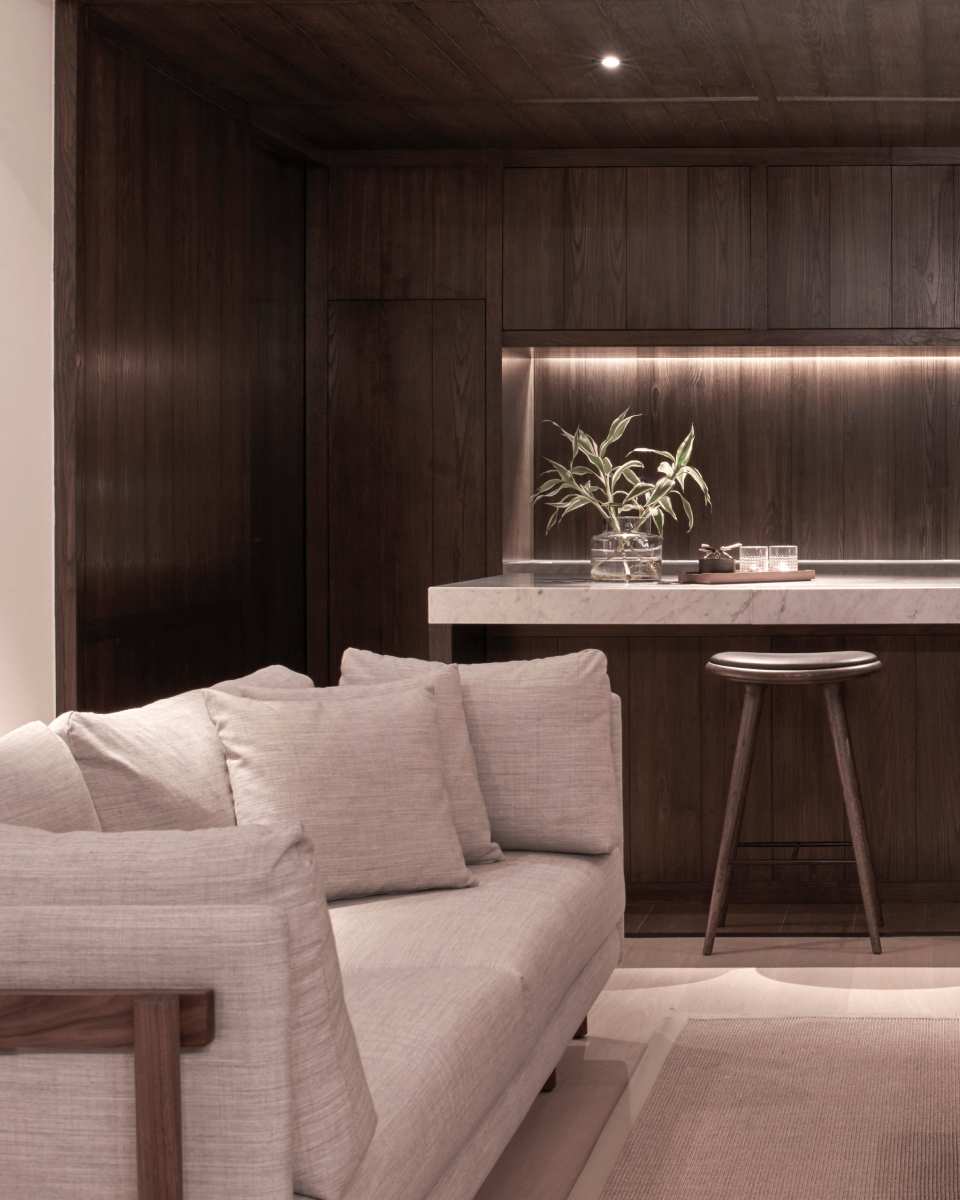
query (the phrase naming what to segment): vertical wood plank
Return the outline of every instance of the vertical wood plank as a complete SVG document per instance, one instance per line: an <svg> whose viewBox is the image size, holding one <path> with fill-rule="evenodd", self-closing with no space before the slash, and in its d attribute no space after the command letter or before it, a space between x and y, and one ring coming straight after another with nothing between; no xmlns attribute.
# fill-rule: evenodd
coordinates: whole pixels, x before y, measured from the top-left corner
<svg viewBox="0 0 960 1200"><path fill-rule="evenodd" d="M960 800L958 796L957 715L960 710L960 637L952 636L922 636L916 638L916 801L916 879L960 881Z"/></svg>
<svg viewBox="0 0 960 1200"><path fill-rule="evenodd" d="M433 170L429 168L383 168L381 172L381 296L384 300L431 298L433 289L434 263L434 207Z"/></svg>
<svg viewBox="0 0 960 1200"><path fill-rule="evenodd" d="M627 327L633 329L686 329L688 318L687 293L687 224L688 172L686 168L631 168L627 170L627 252Z"/></svg>
<svg viewBox="0 0 960 1200"><path fill-rule="evenodd" d="M914 636L871 636L853 632L844 636L844 648L874 652L884 665L882 671L844 686L847 715L875 871L880 879L909 881L917 879L917 738L916 649Z"/></svg>
<svg viewBox="0 0 960 1200"><path fill-rule="evenodd" d="M701 778L700 692L701 668L699 640L694 637L638 637L630 639L630 747L631 775L630 801L632 882L695 881L702 879L700 782ZM650 697L655 695L657 702L651 706Z"/></svg>
<svg viewBox="0 0 960 1200"><path fill-rule="evenodd" d="M743 701L743 688L730 681L705 672L704 668L713 654L725 651L765 652L770 650L769 637L734 637L723 635L700 638L701 680L700 711L701 823L701 851L703 880L712 881L715 871ZM772 809L771 702L768 694L763 708L751 772L741 835L743 841L772 840ZM734 885L743 881L767 881L772 879L772 867L735 868ZM746 849L736 853L739 858L771 857L769 852Z"/></svg>
<svg viewBox="0 0 960 1200"><path fill-rule="evenodd" d="M564 173L562 169L509 169L503 171L503 328L508 329L562 329L564 324ZM491 212L487 222L493 224Z"/></svg>
<svg viewBox="0 0 960 1200"><path fill-rule="evenodd" d="M433 303L432 456L433 559L432 586L484 576L486 570L485 535L485 330L483 301L437 301Z"/></svg>
<svg viewBox="0 0 960 1200"><path fill-rule="evenodd" d="M843 411L839 399L839 376L844 363L825 356L821 359L796 359L781 368L789 373L792 397L791 472L791 502L793 533L801 558L837 559L844 556L843 493L844 471Z"/></svg>
<svg viewBox="0 0 960 1200"><path fill-rule="evenodd" d="M569 329L618 329L626 327L626 174L624 168L567 168L565 172L564 245L564 326Z"/></svg>
<svg viewBox="0 0 960 1200"><path fill-rule="evenodd" d="M739 412L739 488L740 524L737 539L749 545L793 544L792 427L792 389L789 363L782 360L744 356L740 364ZM716 482L717 490L731 486L728 478Z"/></svg>
<svg viewBox="0 0 960 1200"><path fill-rule="evenodd" d="M503 350L502 361L503 412L502 449L503 539L503 560L528 559L534 557L534 513L529 501L535 486L534 356L532 349L510 349Z"/></svg>
<svg viewBox="0 0 960 1200"><path fill-rule="evenodd" d="M55 8L54 152L55 158L54 183L54 373L55 543L56 550L55 611L56 712L77 708L79 647L78 576L82 578L82 528L79 524L77 454L83 435L77 423L82 409L83 356L82 299L84 290L83 265L83 206L85 18L77 0L62 0Z"/></svg>
<svg viewBox="0 0 960 1200"><path fill-rule="evenodd" d="M577 350L534 356L534 487L539 486L550 459L566 464L570 461L570 445L551 421L571 432L580 427L597 440L603 439L614 417L628 409L635 410L637 395L636 359L630 351L618 351L614 358ZM538 503L533 510L535 554L537 558L584 559L589 557L591 536L603 530L604 520L594 509L584 509L571 514L546 533L546 528L553 511L545 503ZM638 443L640 423L634 421L623 439L612 448L613 461L622 461L626 450Z"/></svg>
<svg viewBox="0 0 960 1200"><path fill-rule="evenodd" d="M688 315L690 329L749 328L751 324L750 168L728 167L694 167L689 169Z"/></svg>
<svg viewBox="0 0 960 1200"><path fill-rule="evenodd" d="M698 487L690 483L685 490L694 513L694 528L688 532L686 518L678 507L678 521L664 521L664 558L695 559L698 546L704 542L715 545L740 540L740 490L727 482L739 478L739 416L740 362L738 357L673 358L667 352L648 361L653 370L638 387L638 406L644 415L639 422L639 444L653 446L674 453L693 424L696 433L691 463L701 472L711 492L712 507L707 508ZM652 456L644 458L649 477L653 479L657 460Z"/></svg>
<svg viewBox="0 0 960 1200"><path fill-rule="evenodd" d="M891 168L882 166L830 166L830 327L835 328L884 328L891 326Z"/></svg>
<svg viewBox="0 0 960 1200"><path fill-rule="evenodd" d="M328 605L328 474L327 382L328 302L328 171L321 169L307 171L306 210L305 318L306 330L305 378L306 508L306 643L307 671L318 687L330 684Z"/></svg>
<svg viewBox="0 0 960 1200"><path fill-rule="evenodd" d="M893 538L896 556L904 558L937 559L945 557L947 533L947 449L948 405L960 399L956 388L957 374L953 363L948 360L933 358L907 358L893 363L895 407L894 427L895 471L894 525Z"/></svg>
<svg viewBox="0 0 960 1200"><path fill-rule="evenodd" d="M381 642L384 654L426 659L428 655L427 592L432 581L433 507L429 480L433 454L432 431L432 370L433 356L432 303L423 301L382 303L380 307L380 487L376 492L380 500L379 528L381 569Z"/></svg>
<svg viewBox="0 0 960 1200"><path fill-rule="evenodd" d="M486 295L486 192L484 171L472 168L446 169L436 168L434 172L434 265L433 298L439 300L460 300L482 298Z"/></svg>
<svg viewBox="0 0 960 1200"><path fill-rule="evenodd" d="M329 299L379 299L381 278L381 189L380 168L332 168L329 173L330 217Z"/></svg>
<svg viewBox="0 0 960 1200"><path fill-rule="evenodd" d="M845 830L842 792L818 687L771 687L767 700L771 707L773 840L844 840ZM771 638L771 649L775 652L812 652L844 649L842 636L805 636ZM782 882L841 882L844 878L844 866L773 867L775 879ZM823 852L801 851L801 856L843 859L845 855L842 849L823 848Z"/></svg>
<svg viewBox="0 0 960 1200"><path fill-rule="evenodd" d="M183 1200L182 1112L180 1066L180 1003L177 994L138 997L133 1005L137 1158L137 1194L143 1200Z"/></svg>
<svg viewBox="0 0 960 1200"><path fill-rule="evenodd" d="M498 151L487 151L485 155L486 264L485 268L486 374L486 488L485 505L486 527L486 570L488 575L497 575L502 569L503 553L503 536L502 425L503 421L502 370L503 287L504 187L503 155Z"/></svg>
<svg viewBox="0 0 960 1200"><path fill-rule="evenodd" d="M770 328L827 328L830 323L830 238L829 167L768 167L767 172L768 258L768 320Z"/></svg>
<svg viewBox="0 0 960 1200"><path fill-rule="evenodd" d="M767 329L767 302L768 256L767 233L768 229L767 206L767 166L754 166L750 172L750 184L751 188L750 211L751 230L750 241L751 269L751 328L756 329Z"/></svg>
<svg viewBox="0 0 960 1200"><path fill-rule="evenodd" d="M947 485L945 522L945 555L951 558L960 558L960 363L955 359L948 359L943 362L943 383L947 425L946 436Z"/></svg>
<svg viewBox="0 0 960 1200"><path fill-rule="evenodd" d="M328 381L328 436L331 449L328 468L329 528L330 680L338 678L342 652L350 646L381 652L381 592L380 529L383 507L391 498L385 489L355 487L358 478L372 480L381 478L380 435L380 305L375 302L331 302L329 306Z"/></svg>
<svg viewBox="0 0 960 1200"><path fill-rule="evenodd" d="M840 401L843 408L843 556L847 558L874 559L893 558L902 553L897 547L894 536L896 503L896 377L889 359L845 359L839 362Z"/></svg>
<svg viewBox="0 0 960 1200"><path fill-rule="evenodd" d="M895 328L955 327L960 319L958 310L957 247L957 196L958 176L957 167L945 165L928 166L893 166L892 171L892 218L894 234L892 245L892 318Z"/></svg>

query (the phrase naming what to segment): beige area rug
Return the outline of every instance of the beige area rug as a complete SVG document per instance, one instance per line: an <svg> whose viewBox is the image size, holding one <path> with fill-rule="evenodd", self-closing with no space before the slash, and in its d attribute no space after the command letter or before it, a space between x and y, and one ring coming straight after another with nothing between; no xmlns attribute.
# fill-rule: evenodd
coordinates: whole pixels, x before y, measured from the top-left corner
<svg viewBox="0 0 960 1200"><path fill-rule="evenodd" d="M600 1197L610 1200L960 1200L960 1019L915 1017L691 1017L671 1013L652 1040L636 1074L645 1077L639 1114Z"/></svg>

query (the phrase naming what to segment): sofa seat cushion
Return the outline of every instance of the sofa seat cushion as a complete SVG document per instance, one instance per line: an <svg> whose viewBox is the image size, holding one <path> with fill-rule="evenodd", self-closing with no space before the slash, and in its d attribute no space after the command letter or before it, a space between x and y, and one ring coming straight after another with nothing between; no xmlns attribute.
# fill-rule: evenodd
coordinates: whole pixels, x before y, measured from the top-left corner
<svg viewBox="0 0 960 1200"><path fill-rule="evenodd" d="M468 968L502 972L516 978L522 987L527 1051L531 1048L570 985L624 914L624 882L621 851L599 856L507 852L503 862L472 867L480 883L475 889L368 898L329 906L343 974L409 968Z"/></svg>
<svg viewBox="0 0 960 1200"><path fill-rule="evenodd" d="M388 969L344 975L345 996L379 1121L373 1140L342 1200L419 1200L428 1192L495 1102L525 1056L524 1007L520 981L515 974L477 968L439 967Z"/></svg>

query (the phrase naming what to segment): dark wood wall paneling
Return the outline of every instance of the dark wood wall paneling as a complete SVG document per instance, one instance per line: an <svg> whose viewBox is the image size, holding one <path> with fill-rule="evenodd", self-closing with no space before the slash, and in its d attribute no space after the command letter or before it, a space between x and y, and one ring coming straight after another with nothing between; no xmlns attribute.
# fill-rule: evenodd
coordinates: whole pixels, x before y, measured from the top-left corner
<svg viewBox="0 0 960 1200"><path fill-rule="evenodd" d="M486 316L487 275L494 269L499 291L499 254L490 262L487 211L497 203L486 165L472 167L338 168L330 171L328 428L330 612L328 675L335 682L342 651L351 645L397 655L429 656L426 599L428 586L482 576L487 572L489 523L499 568L499 504L492 518L488 511L489 474L499 490L499 475L488 464L487 439L491 430L499 443L499 422L490 417L487 373L492 347L499 370L499 320L491 338Z"/></svg>
<svg viewBox="0 0 960 1200"><path fill-rule="evenodd" d="M84 60L82 239L84 268L77 299L83 322L76 444L77 536L84 550L77 585L77 677L75 691L62 687L58 705L108 710L149 700L275 661L304 666L304 172L261 151L244 125L93 32L88 32Z"/></svg>

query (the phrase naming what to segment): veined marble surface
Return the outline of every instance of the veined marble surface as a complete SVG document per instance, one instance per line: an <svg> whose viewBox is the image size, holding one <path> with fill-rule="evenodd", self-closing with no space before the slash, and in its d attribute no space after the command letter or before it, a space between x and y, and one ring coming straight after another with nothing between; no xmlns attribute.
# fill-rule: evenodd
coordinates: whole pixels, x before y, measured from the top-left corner
<svg viewBox="0 0 960 1200"><path fill-rule="evenodd" d="M748 580L730 585L680 585L674 575L657 584L592 583L589 579L518 573L429 588L428 617L431 624L580 625L846 626L865 625L960 625L960 578L907 575L820 575L813 581L751 584Z"/></svg>

